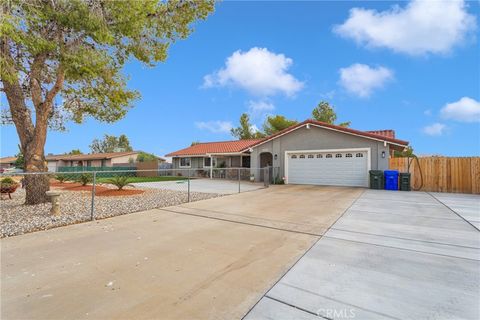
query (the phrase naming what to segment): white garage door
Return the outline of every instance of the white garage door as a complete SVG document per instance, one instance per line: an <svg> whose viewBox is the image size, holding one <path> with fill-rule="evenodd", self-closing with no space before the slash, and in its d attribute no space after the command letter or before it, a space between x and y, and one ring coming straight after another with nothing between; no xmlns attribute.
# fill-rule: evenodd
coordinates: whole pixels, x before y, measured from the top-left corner
<svg viewBox="0 0 480 320"><path fill-rule="evenodd" d="M288 183L295 184L334 185L335 186L360 186L364 187L368 186L368 155L367 151L344 150L332 152L322 151L296 152L289 152L286 154L288 158L286 162L287 169L286 173Z"/></svg>

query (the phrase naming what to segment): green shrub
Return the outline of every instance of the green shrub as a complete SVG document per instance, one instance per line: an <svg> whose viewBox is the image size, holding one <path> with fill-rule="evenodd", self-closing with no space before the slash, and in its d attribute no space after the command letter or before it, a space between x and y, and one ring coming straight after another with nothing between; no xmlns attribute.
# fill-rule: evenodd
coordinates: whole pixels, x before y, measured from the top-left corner
<svg viewBox="0 0 480 320"><path fill-rule="evenodd" d="M88 183L92 182L93 178L91 174L83 173L78 176L76 181L82 184L82 186L86 186Z"/></svg>
<svg viewBox="0 0 480 320"><path fill-rule="evenodd" d="M18 183L13 180L13 179L9 177L7 177L3 178L0 182L0 185L3 186L8 186L15 185Z"/></svg>
<svg viewBox="0 0 480 320"><path fill-rule="evenodd" d="M67 176L62 174L59 174L55 176L55 179L61 183L63 183L68 180L68 177Z"/></svg>
<svg viewBox="0 0 480 320"><path fill-rule="evenodd" d="M129 183L129 178L125 176L117 176L106 181L109 183L116 186L118 190L122 190L125 186L130 186L134 187L133 185Z"/></svg>

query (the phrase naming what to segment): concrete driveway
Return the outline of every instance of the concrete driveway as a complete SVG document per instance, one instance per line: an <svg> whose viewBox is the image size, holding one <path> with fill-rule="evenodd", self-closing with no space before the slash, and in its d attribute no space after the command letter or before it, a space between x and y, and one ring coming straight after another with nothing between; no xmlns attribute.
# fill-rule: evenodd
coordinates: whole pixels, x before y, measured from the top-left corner
<svg viewBox="0 0 480 320"><path fill-rule="evenodd" d="M362 193L362 189L289 186L278 186L256 191L197 202L182 206L154 210L18 236L1 240L1 319L105 319L109 318L140 319L238 319L244 316L251 308L345 210Z"/></svg>
<svg viewBox="0 0 480 320"><path fill-rule="evenodd" d="M274 319L319 319L319 316L329 319L480 319L480 232L465 219L476 219L480 213L480 196L450 195L433 195L421 192L393 192L378 190L367 190L332 227L259 302L247 316L247 320ZM450 204L449 208L436 197ZM454 212L459 207L462 212Z"/></svg>
<svg viewBox="0 0 480 320"><path fill-rule="evenodd" d="M190 191L197 192L223 194L234 194L239 192L239 182L232 180L206 179L197 178L190 180ZM139 187L162 189L171 190L184 191L188 190L187 180L178 180L176 181L144 182L140 183L133 183L134 186ZM253 183L246 181L240 181L240 192L252 191L264 188L264 183Z"/></svg>

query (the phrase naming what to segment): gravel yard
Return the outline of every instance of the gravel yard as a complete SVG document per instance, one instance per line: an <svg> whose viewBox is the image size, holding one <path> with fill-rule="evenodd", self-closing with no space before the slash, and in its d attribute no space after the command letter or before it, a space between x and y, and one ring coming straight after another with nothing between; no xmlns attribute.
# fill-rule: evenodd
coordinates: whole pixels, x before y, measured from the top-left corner
<svg viewBox="0 0 480 320"><path fill-rule="evenodd" d="M60 199L60 203L62 214L57 217L51 216L50 211L51 206L49 203L31 206L27 206L23 205L25 197L25 191L19 188L12 196L12 200L4 199L0 200L1 212L0 238L17 235L40 230L44 230L52 228L91 220L90 212L91 198L91 193L83 191L69 191L53 188L51 190L58 190L61 194ZM145 192L139 195L127 196L105 197L99 196L95 197L95 219L100 219L110 217L156 208L176 205L187 202L187 192L182 191L155 189L143 189ZM191 202L216 197L220 195L211 193L191 192L190 197Z"/></svg>

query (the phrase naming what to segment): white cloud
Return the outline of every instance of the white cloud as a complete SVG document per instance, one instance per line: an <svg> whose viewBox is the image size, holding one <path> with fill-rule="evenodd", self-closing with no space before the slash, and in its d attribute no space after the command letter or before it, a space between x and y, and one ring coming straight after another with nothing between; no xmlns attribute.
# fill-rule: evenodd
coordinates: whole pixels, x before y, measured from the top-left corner
<svg viewBox="0 0 480 320"><path fill-rule="evenodd" d="M249 114L253 117L260 117L274 110L275 106L271 103L266 101L261 100L259 101L255 101L249 100L247 106L248 104L248 110Z"/></svg>
<svg viewBox="0 0 480 320"><path fill-rule="evenodd" d="M423 128L423 132L428 135L433 136L441 136L444 132L446 128L447 127L443 124L439 123L434 123L434 124L427 126Z"/></svg>
<svg viewBox="0 0 480 320"><path fill-rule="evenodd" d="M205 122L196 122L195 125L198 128L203 130L207 130L214 133L230 133L230 131L233 127L232 123L228 121L209 121Z"/></svg>
<svg viewBox="0 0 480 320"><path fill-rule="evenodd" d="M374 90L383 87L385 83L393 78L393 71L387 68L379 66L380 67L371 67L367 65L357 63L345 68L340 68L340 84L348 91L362 97L367 97L371 95Z"/></svg>
<svg viewBox="0 0 480 320"><path fill-rule="evenodd" d="M480 102L468 97L462 97L461 99L455 102L446 104L440 111L442 117L446 119L450 119L455 120L462 122L480 122Z"/></svg>
<svg viewBox="0 0 480 320"><path fill-rule="evenodd" d="M287 71L294 61L282 54L278 54L271 52L265 48L255 47L246 52L237 51L227 58L225 67L204 77L203 87L228 86L228 85L240 87L257 96L270 96L278 93L282 93L288 96L292 96L302 88L303 84Z"/></svg>
<svg viewBox="0 0 480 320"><path fill-rule="evenodd" d="M463 42L472 31L476 30L476 19L474 15L468 14L464 1L459 0L447 1L437 1L413 0L403 8L396 5L389 10L380 12L361 8L354 8L350 10L349 18L342 24L334 27L334 32L346 38L350 38L369 47L385 47L401 53L413 55L419 55L431 53L438 54L448 53L454 46Z"/></svg>

